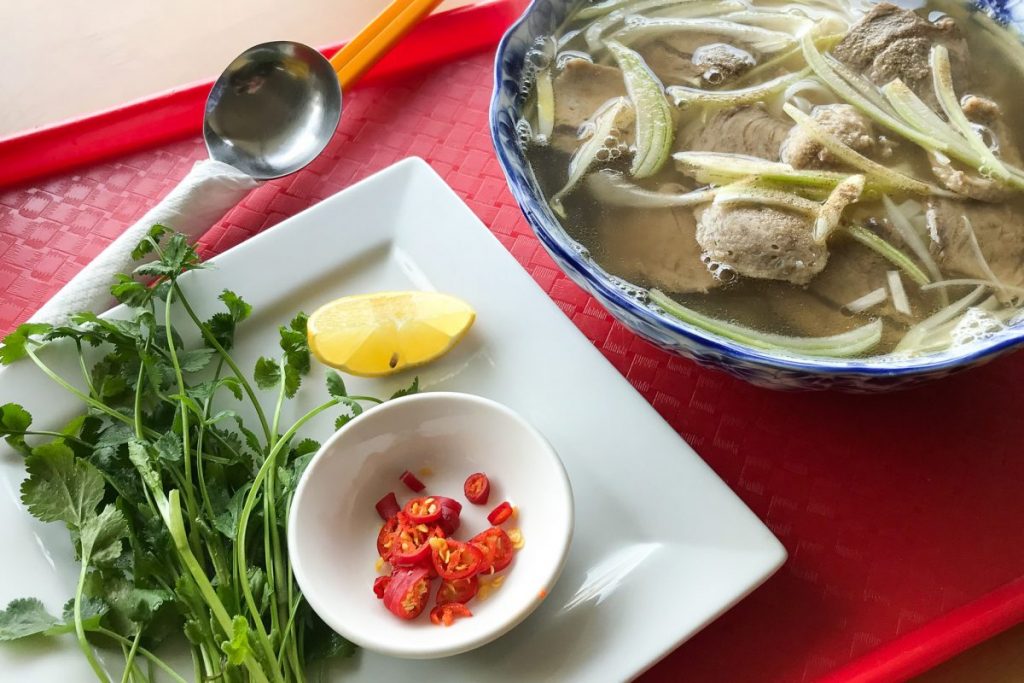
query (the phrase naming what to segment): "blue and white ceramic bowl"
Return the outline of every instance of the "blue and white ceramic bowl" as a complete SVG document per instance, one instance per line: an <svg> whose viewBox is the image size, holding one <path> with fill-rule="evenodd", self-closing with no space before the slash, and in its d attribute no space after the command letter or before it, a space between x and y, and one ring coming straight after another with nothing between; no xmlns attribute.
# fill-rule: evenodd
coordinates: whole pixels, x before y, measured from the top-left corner
<svg viewBox="0 0 1024 683"><path fill-rule="evenodd" d="M562 22L578 0L534 0L522 16L508 31L498 47L495 66L495 86L490 113L490 127L496 151L512 192L541 243L568 276L597 299L615 317L634 332L658 346L711 367L718 368L758 385L782 389L841 389L851 391L874 391L909 386L987 362L1024 343L1024 323L973 344L957 347L946 352L909 359L861 358L845 360L776 355L740 344L696 328L650 306L602 268L563 229L543 199L542 192L526 160L516 130L523 102L519 92L525 54L539 36L550 35ZM980 0L972 4L972 11L984 11L1024 34L1024 3L1017 0Z"/></svg>

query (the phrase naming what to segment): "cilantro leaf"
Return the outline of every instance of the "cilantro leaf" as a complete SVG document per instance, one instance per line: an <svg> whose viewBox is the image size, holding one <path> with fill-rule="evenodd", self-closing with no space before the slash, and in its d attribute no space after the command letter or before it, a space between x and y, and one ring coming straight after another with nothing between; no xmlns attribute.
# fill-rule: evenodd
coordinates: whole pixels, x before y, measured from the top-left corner
<svg viewBox="0 0 1024 683"><path fill-rule="evenodd" d="M154 443L157 454L163 461L170 462L180 462L183 458L184 449L181 438L176 431L168 431L161 435Z"/></svg>
<svg viewBox="0 0 1024 683"><path fill-rule="evenodd" d="M244 617L237 615L232 620L232 632L230 640L222 642L221 647L224 653L227 655L228 663L235 666L241 665L252 652L249 642L248 636L249 632L248 622Z"/></svg>
<svg viewBox="0 0 1024 683"><path fill-rule="evenodd" d="M48 613L40 600L33 598L23 598L13 600L8 604L6 609L0 612L0 641L9 641L39 634L45 634L54 627L61 624L61 620Z"/></svg>
<svg viewBox="0 0 1024 683"><path fill-rule="evenodd" d="M88 461L75 457L70 448L65 446L42 449L37 448L26 459L26 468L29 476L21 485L21 499L32 515L43 521L63 521L69 528L80 531L88 519L95 515L95 510L104 495L104 481L99 471Z"/></svg>
<svg viewBox="0 0 1024 683"><path fill-rule="evenodd" d="M90 516L85 522L81 529L80 537L81 547L81 561L86 564L104 565L114 562L121 555L122 547L121 541L128 533L127 524L122 512L112 505L108 505L97 515Z"/></svg>
<svg viewBox="0 0 1024 683"><path fill-rule="evenodd" d="M111 295L119 302L131 306L142 306L152 297L153 291L142 283L125 274L116 274L114 283L110 289Z"/></svg>
<svg viewBox="0 0 1024 683"><path fill-rule="evenodd" d="M332 371L327 373L326 381L328 392L332 397L340 398L347 396L347 390L344 382L339 373Z"/></svg>
<svg viewBox="0 0 1024 683"><path fill-rule="evenodd" d="M210 317L205 323L214 339L226 350L230 350L233 345L236 324L230 313L219 312ZM208 341L204 339L204 343L210 345Z"/></svg>
<svg viewBox="0 0 1024 683"><path fill-rule="evenodd" d="M44 323L25 323L20 325L0 342L0 365L8 365L27 356L26 346L32 336L41 335L52 330L52 326Z"/></svg>
<svg viewBox="0 0 1024 683"><path fill-rule="evenodd" d="M178 233L172 233L161 250L159 260L149 263L145 263L135 268L134 274L162 277L172 279L186 271L200 267L200 260L196 251L189 243L185 235Z"/></svg>
<svg viewBox="0 0 1024 683"><path fill-rule="evenodd" d="M187 373L200 371L207 367L217 352L213 349L209 348L201 348L188 351L178 354L178 360L182 371Z"/></svg>
<svg viewBox="0 0 1024 683"><path fill-rule="evenodd" d="M26 443L22 433L30 428L32 421L32 415L19 404L8 403L0 406L0 433L11 446L24 454L30 453L30 449Z"/></svg>
<svg viewBox="0 0 1024 683"><path fill-rule="evenodd" d="M238 520L247 495L250 487L248 484L235 491L230 500L223 510L213 521L214 527L230 540L234 540L237 534Z"/></svg>
<svg viewBox="0 0 1024 683"><path fill-rule="evenodd" d="M284 376L285 384L285 394L287 398L293 398L296 394L301 384L301 375L294 365L289 363L285 365L285 372Z"/></svg>
<svg viewBox="0 0 1024 683"><path fill-rule="evenodd" d="M274 360L264 357L260 357L256 363L254 374L254 378L258 387L262 389L269 389L277 385L281 378L280 366Z"/></svg>
<svg viewBox="0 0 1024 683"><path fill-rule="evenodd" d="M239 296L228 289L224 289L218 298L226 305L229 314L234 322L240 322L248 318L252 311L252 306L246 302Z"/></svg>
<svg viewBox="0 0 1024 683"><path fill-rule="evenodd" d="M411 384L406 388L401 389L392 394L390 398L393 399L409 395L415 394L419 392L419 383L418 376L413 379Z"/></svg>
<svg viewBox="0 0 1024 683"><path fill-rule="evenodd" d="M340 415L335 421L335 430L339 429L349 422L349 421L363 412L363 408L361 404L351 399L347 399L341 403L349 409L349 413Z"/></svg>
<svg viewBox="0 0 1024 683"><path fill-rule="evenodd" d="M146 237L137 244L131 252L131 256L133 260L138 261L142 259L153 251L155 245L159 244L160 239L170 230L162 225L156 224L151 227L148 232Z"/></svg>

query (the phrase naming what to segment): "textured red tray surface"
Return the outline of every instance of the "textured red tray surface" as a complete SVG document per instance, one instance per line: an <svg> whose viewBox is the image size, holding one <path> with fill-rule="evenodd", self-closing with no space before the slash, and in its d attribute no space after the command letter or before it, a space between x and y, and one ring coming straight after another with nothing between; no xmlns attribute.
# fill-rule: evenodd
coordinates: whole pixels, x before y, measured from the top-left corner
<svg viewBox="0 0 1024 683"><path fill-rule="evenodd" d="M1024 384L1024 355L1012 356L974 371L906 393L877 396L779 393L757 388L655 349L625 330L557 270L531 233L506 188L487 133L486 113L491 87L491 54L480 54L400 84L363 88L348 96L342 125L324 155L302 172L257 189L204 238L206 254L222 251L405 156L418 155L428 160L576 324L782 540L791 560L763 587L645 675L648 681L810 681L1024 574L1024 545L1020 541L1020 521L1024 516L1024 460L1021 456L1019 404ZM206 152L197 138L80 169L67 176L0 192L0 330L6 331L22 320L178 180ZM911 673L990 633L992 620L946 641L886 672L886 677ZM1022 585L987 606L1001 614L1002 627L1020 616ZM857 669L863 680L877 680L891 656ZM672 576L665 576L665 590L672 590Z"/></svg>

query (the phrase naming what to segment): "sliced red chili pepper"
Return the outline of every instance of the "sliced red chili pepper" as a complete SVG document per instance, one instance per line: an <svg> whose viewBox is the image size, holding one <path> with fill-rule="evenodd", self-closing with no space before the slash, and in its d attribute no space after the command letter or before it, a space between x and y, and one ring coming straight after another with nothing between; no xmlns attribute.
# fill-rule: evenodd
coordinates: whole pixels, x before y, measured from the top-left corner
<svg viewBox="0 0 1024 683"><path fill-rule="evenodd" d="M476 575L461 579L450 581L442 581L437 593L435 602L438 605L455 602L464 604L470 601L477 593L479 589L479 581Z"/></svg>
<svg viewBox="0 0 1024 683"><path fill-rule="evenodd" d="M481 573L501 571L511 563L514 551L513 544L509 536L502 528L492 527L472 538L470 542L482 552L484 559L480 569Z"/></svg>
<svg viewBox="0 0 1024 683"><path fill-rule="evenodd" d="M435 522L441 518L441 506L436 497L422 497L415 498L407 502L403 510L412 522L419 524L427 524Z"/></svg>
<svg viewBox="0 0 1024 683"><path fill-rule="evenodd" d="M438 625L451 626L456 618L465 617L473 617L472 612L462 603L455 602L439 605L432 609L430 615L430 619L432 623Z"/></svg>
<svg viewBox="0 0 1024 683"><path fill-rule="evenodd" d="M385 607L397 616L403 619L414 619L423 611L429 599L430 581L427 570L422 567L408 569L398 569L392 575L384 590L383 599Z"/></svg>
<svg viewBox="0 0 1024 683"><path fill-rule="evenodd" d="M378 513L382 519L386 521L397 514L401 510L394 492L390 492L379 500L375 506Z"/></svg>
<svg viewBox="0 0 1024 683"><path fill-rule="evenodd" d="M380 576L375 579L373 586L373 590L378 599L383 599L384 594L387 587L391 580L391 576Z"/></svg>
<svg viewBox="0 0 1024 683"><path fill-rule="evenodd" d="M490 523L495 526L499 525L511 517L513 513L513 508L507 501L503 501L488 514L487 518Z"/></svg>
<svg viewBox="0 0 1024 683"><path fill-rule="evenodd" d="M470 577L479 572L484 558L481 550L475 546L448 538L437 538L429 540L432 550L432 561L438 574L443 580L451 581Z"/></svg>
<svg viewBox="0 0 1024 683"><path fill-rule="evenodd" d="M400 520L398 514L388 519L382 526L377 539L377 550L379 555L386 561L390 558L392 551L393 543L392 539L393 535L400 525Z"/></svg>
<svg viewBox="0 0 1024 683"><path fill-rule="evenodd" d="M460 517L462 506L459 502L453 499L441 496L436 496L435 499L439 503L441 510L440 518L437 523L444 532L446 536L452 536L458 529L461 523Z"/></svg>
<svg viewBox="0 0 1024 683"><path fill-rule="evenodd" d="M464 493L468 501L477 505L486 505L490 491L490 483L488 477L483 473L479 472L470 475L466 480L464 484Z"/></svg>
<svg viewBox="0 0 1024 683"><path fill-rule="evenodd" d="M392 537L391 557L387 560L396 567L406 567L430 564L431 548L428 539L436 537L443 537L443 534L437 526L433 527L423 524L416 524L408 521L399 525Z"/></svg>
<svg viewBox="0 0 1024 683"><path fill-rule="evenodd" d="M407 470L400 475L400 479L408 488L417 493L423 490L426 486L411 472Z"/></svg>

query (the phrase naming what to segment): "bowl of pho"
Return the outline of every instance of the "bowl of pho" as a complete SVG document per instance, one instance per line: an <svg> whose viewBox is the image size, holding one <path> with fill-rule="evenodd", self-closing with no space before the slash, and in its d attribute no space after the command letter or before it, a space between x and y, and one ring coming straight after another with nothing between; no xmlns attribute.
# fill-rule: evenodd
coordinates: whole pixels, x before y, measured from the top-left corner
<svg viewBox="0 0 1024 683"><path fill-rule="evenodd" d="M969 6L959 0L924 0L908 5L838 0L535 0L499 45L490 130L512 192L543 245L563 270L631 330L664 348L769 387L871 390L903 386L981 363L1016 347L1024 338L1024 100L1015 89L1024 77L1023 12L1016 17L998 0Z"/></svg>

